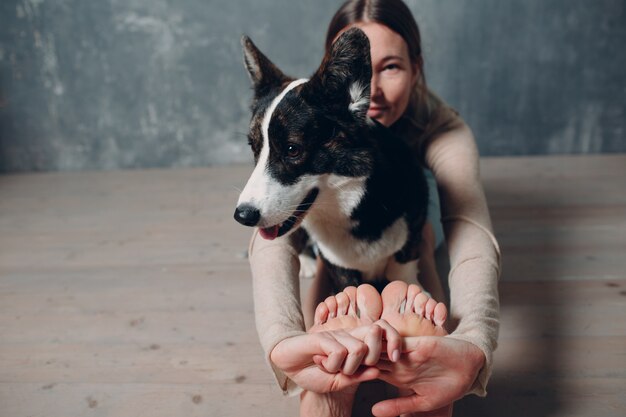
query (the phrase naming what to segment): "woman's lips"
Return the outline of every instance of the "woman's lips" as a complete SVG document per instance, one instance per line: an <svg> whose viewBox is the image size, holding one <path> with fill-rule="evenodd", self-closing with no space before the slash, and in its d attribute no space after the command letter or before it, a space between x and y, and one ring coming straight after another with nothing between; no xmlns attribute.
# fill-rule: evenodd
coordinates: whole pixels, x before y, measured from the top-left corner
<svg viewBox="0 0 626 417"><path fill-rule="evenodd" d="M383 106L370 106L368 110L367 115L371 118L376 118L381 116L387 109L387 107Z"/></svg>

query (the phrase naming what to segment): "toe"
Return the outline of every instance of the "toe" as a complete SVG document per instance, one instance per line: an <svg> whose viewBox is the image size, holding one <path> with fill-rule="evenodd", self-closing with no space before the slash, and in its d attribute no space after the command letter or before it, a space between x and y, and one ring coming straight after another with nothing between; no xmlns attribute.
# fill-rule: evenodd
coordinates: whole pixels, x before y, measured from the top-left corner
<svg viewBox="0 0 626 417"><path fill-rule="evenodd" d="M424 292L420 293L415 297L414 302L413 309L414 307L414 312L418 315L424 316L425 306L429 298Z"/></svg>
<svg viewBox="0 0 626 417"><path fill-rule="evenodd" d="M393 281L384 288L381 296L383 307L383 312L382 316L383 318L388 315L398 314L406 303L407 291L407 284L402 281Z"/></svg>
<svg viewBox="0 0 626 417"><path fill-rule="evenodd" d="M434 299L430 298L427 302L425 306L425 315L424 313L425 318L431 321L433 320L433 314L437 303Z"/></svg>
<svg viewBox="0 0 626 417"><path fill-rule="evenodd" d="M329 313L328 307L327 307L326 303L322 302L320 303L319 303L316 309L314 317L314 324L323 324L327 321Z"/></svg>
<svg viewBox="0 0 626 417"><path fill-rule="evenodd" d="M447 318L447 309L444 303L438 303L435 308L434 313L434 321L437 326L443 326Z"/></svg>
<svg viewBox="0 0 626 417"><path fill-rule="evenodd" d="M336 296L330 296L325 299L324 303L325 303L329 311L328 318L333 318L337 316L337 301L335 297Z"/></svg>
<svg viewBox="0 0 626 417"><path fill-rule="evenodd" d="M412 284L411 283L408 287L407 291L406 304L404 312L407 314L413 313L413 306L415 298L420 292L421 294L421 289L418 285Z"/></svg>
<svg viewBox="0 0 626 417"><path fill-rule="evenodd" d="M383 306L380 294L378 292L374 287L368 284L361 284L356 290L356 303L358 314L362 322L367 322L372 323L376 321L380 318L382 312Z"/></svg>
<svg viewBox="0 0 626 417"><path fill-rule="evenodd" d="M348 295L343 292L339 292L335 297L335 298L337 302L337 316L343 316L347 315L348 309L350 302Z"/></svg>
<svg viewBox="0 0 626 417"><path fill-rule="evenodd" d="M347 296L349 300L349 304L348 308L347 315L354 317L358 317L357 314L357 288L353 286L349 286L349 287L344 288L343 293Z"/></svg>

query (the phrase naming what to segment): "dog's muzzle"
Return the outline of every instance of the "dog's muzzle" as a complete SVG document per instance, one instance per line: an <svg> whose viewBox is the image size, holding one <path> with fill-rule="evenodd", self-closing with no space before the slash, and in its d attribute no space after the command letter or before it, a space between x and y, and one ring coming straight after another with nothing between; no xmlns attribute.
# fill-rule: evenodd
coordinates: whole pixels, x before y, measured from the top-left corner
<svg viewBox="0 0 626 417"><path fill-rule="evenodd" d="M258 225L263 222L260 210L254 206L248 203L243 203L236 208L234 215L235 220L246 226L259 226L259 233L264 239L272 240L287 233L300 225L301 222L308 210L313 204L319 192L319 188L312 188L293 213L286 219L280 223L264 227Z"/></svg>

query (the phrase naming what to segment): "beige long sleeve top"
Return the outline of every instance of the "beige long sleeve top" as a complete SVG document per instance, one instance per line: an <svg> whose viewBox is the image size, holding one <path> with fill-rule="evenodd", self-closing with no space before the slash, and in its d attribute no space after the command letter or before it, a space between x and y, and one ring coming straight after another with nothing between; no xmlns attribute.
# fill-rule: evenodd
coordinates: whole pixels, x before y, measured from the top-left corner
<svg viewBox="0 0 626 417"><path fill-rule="evenodd" d="M491 373L493 352L496 348L499 326L499 304L497 284L500 272L500 251L493 233L487 205L479 174L479 156L473 135L466 125L438 136L427 148L425 158L426 165L432 170L436 180L441 202L442 220L449 252L451 269L448 277L450 290L450 319L459 324L447 337L467 341L477 346L484 352L486 361L469 393L486 396L486 386ZM298 254L288 238L280 238L270 241L262 239L255 230L250 244L249 259L252 271L256 326L264 352L284 393L294 395L302 391L283 372L272 364L269 358L272 350L281 340L305 332L304 321L299 298L299 263Z"/></svg>

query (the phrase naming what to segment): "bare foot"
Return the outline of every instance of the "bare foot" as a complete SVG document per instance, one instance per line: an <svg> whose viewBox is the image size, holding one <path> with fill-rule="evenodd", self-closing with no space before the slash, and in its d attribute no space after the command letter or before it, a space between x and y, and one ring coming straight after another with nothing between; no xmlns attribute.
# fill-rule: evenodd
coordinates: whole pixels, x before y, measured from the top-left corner
<svg viewBox="0 0 626 417"><path fill-rule="evenodd" d="M345 330L358 333L358 329L364 329L357 337L364 341L370 348L363 359L363 364L371 366L378 362L382 345L382 327L370 326L379 320L382 310L382 304L380 295L375 288L367 284L357 287L347 287L341 292L336 295L328 297L317 306L314 316L314 324L308 329L308 333L315 333L327 331ZM306 391L301 395L300 410L300 417L317 416L350 416L358 384L337 392L322 394ZM318 365L321 363L322 357L318 356L313 359ZM396 332L396 344L400 347L400 339ZM377 347L371 349L372 345Z"/></svg>
<svg viewBox="0 0 626 417"><path fill-rule="evenodd" d="M437 302L424 293L418 285L408 285L402 281L394 281L385 286L381 296L375 288L368 284L362 284L358 288L348 287L336 295L327 297L325 301L319 304L314 314L314 325L309 329L309 333L341 329L348 330L370 325L374 323L381 324L385 327L392 326L400 336L443 336L448 335L443 326L447 317L447 309L445 304Z"/></svg>
<svg viewBox="0 0 626 417"><path fill-rule="evenodd" d="M439 303L424 293L419 286L413 284L409 285L402 281L393 281L385 287L382 293L382 299L383 309L381 317L397 330L402 337L413 336L444 336L448 334L443 326L447 317L447 309L444 303Z"/></svg>
<svg viewBox="0 0 626 417"><path fill-rule="evenodd" d="M346 288L341 292L333 296L327 297L324 302L320 303L315 312L313 325L308 332L315 332L342 329L351 329L366 325L371 325L379 319L383 308L380 296L376 289L372 286L368 284L362 284L358 288L351 286Z"/></svg>
<svg viewBox="0 0 626 417"><path fill-rule="evenodd" d="M402 281L394 281L387 285L382 292L383 311L381 317L395 328L402 337L422 336L444 336L448 334L443 326L447 317L447 309L445 304L437 302L424 293L419 286L413 284L409 285ZM401 417L409 417L428 416L439 417L451 415L452 404L432 413L397 413L393 415L401 414ZM400 397L409 397L416 394L410 385L393 384L398 387ZM373 409L381 410L380 404Z"/></svg>
<svg viewBox="0 0 626 417"><path fill-rule="evenodd" d="M309 329L309 333L341 329L345 330L363 328L375 329L380 326L388 336L388 356L394 363L400 357L398 336L443 336L447 334L443 327L447 316L447 309L443 303L439 303L429 297L416 285L408 285L401 281L394 281L386 286L381 296L372 285L364 284L358 287L348 287L338 294L329 297L317 307L314 317L314 325ZM336 409L349 410L348 406L352 404L356 387L343 391L342 401L327 395L310 394L310 399L303 395L301 405L301 416L307 415L314 409L313 404L321 402ZM377 363L380 351L367 353L363 363L370 366ZM408 395L414 392L405 388L400 391L401 395ZM381 336L375 333L367 336L374 340ZM376 322L377 326L370 326Z"/></svg>

